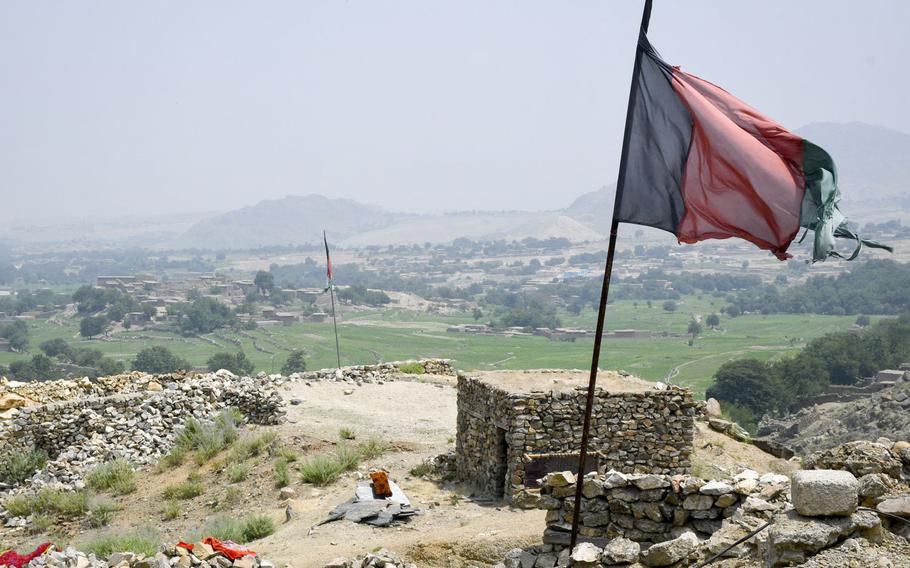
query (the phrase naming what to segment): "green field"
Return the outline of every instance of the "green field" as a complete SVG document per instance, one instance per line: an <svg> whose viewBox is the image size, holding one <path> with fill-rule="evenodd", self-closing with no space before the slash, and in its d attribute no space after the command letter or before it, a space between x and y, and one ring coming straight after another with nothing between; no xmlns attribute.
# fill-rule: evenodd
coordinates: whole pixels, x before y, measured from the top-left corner
<svg viewBox="0 0 910 568"><path fill-rule="evenodd" d="M453 358L462 369L587 368L590 364L593 341L559 342L539 337L475 336L445 332L446 326L473 321L469 315L441 316L391 309L380 311L348 312L339 326L343 365L423 357ZM714 372L724 361L747 356L770 359L797 352L807 341L828 332L847 329L855 317L808 315L747 315L736 318L721 318L721 329L707 330L689 347L687 337L661 338L605 339L601 359L601 368L622 369L649 380L664 380L669 376L673 383L690 386L700 393L709 385ZM305 350L309 367L315 369L335 366L334 336L331 323L299 323L292 326L273 326L239 334L229 331L207 335L208 339L222 344L222 348L201 338L189 338L161 331L134 331L118 333L105 340L83 340L78 335L78 319L60 325L42 321L30 322L30 341L32 353L46 339L62 337L76 346L97 348L109 356L129 362L142 347L162 344L192 363L203 367L207 358L217 351L234 351L238 348L221 337L237 338L257 370L278 371L292 348ZM676 313L664 312L659 301L648 307L645 302L620 301L608 307L606 329L631 329L684 333L693 314L705 316L721 307L722 299L690 297L681 302ZM561 313L564 325L592 329L596 315L590 308L577 316ZM25 356L0 352L0 365Z"/></svg>

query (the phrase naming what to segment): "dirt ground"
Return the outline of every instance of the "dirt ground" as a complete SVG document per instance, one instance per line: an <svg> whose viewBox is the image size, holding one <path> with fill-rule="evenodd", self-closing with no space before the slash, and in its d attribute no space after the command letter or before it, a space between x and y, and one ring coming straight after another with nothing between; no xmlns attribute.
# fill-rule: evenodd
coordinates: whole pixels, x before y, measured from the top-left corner
<svg viewBox="0 0 910 568"><path fill-rule="evenodd" d="M118 530L151 525L169 542L194 537L206 522L219 515L244 516L266 513L276 521L276 533L249 545L280 567L286 565L296 568L320 567L336 557L352 557L383 546L424 568L492 565L501 560L507 549L538 542L544 528L544 511L522 511L479 499L474 501L470 491L456 484L430 481L412 476L409 471L426 459L454 448L457 406L455 383L453 377L413 376L401 380L357 386L346 383L322 382L287 385L282 392L288 403L288 423L273 428L247 428L244 437L254 436L268 429L276 429L284 446L299 453L302 458L291 465L292 485L299 495L290 503L296 516L287 523L272 470L275 458L264 455L249 459L250 473L246 480L231 485L227 478L224 454L200 468L191 463L160 474L147 467L138 474L136 493L114 499L120 508L110 525ZM372 467L385 467L421 513L402 526L379 529L342 520L313 528L335 506L351 498L357 481ZM694 473L709 477L726 477L748 467L761 471L785 472L790 464L774 458L749 445L739 443L700 425L695 440ZM361 464L358 470L321 489L301 482L296 467L309 456L330 451L341 444L350 445L373 437L380 439L392 448L386 454ZM205 494L180 503L181 513L176 519L164 520L162 490L167 484L182 481L194 470L202 475L206 488ZM488 374L504 384L516 386L524 380L563 388L582 380L581 373L561 372L556 384L552 375L518 372ZM74 524L51 536L55 542L81 542L99 533ZM639 380L604 374L604 388L637 390L643 386ZM0 528L0 540L18 546L43 540L46 535L3 534ZM357 439L344 442L339 434L341 427L353 431Z"/></svg>

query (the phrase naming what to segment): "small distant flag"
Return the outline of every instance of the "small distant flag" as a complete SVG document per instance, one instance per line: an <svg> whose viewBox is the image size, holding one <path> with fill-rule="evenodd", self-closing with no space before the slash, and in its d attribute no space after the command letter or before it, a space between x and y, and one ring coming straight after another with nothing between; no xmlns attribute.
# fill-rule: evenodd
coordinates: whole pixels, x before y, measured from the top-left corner
<svg viewBox="0 0 910 568"><path fill-rule="evenodd" d="M655 227L675 234L680 243L735 237L747 240L783 260L790 257L787 250L801 228L814 230L813 262L843 256L835 250L835 238L855 239L857 245L848 260L857 257L863 245L892 251L891 247L861 238L850 229L838 206L837 170L830 155L820 147L791 132L721 88L664 62L651 44L644 29L640 32L633 89L626 132L627 152L621 163L614 216L619 221Z"/></svg>
<svg viewBox="0 0 910 568"><path fill-rule="evenodd" d="M325 231L323 231L325 250L327 266L326 276L327 274L328 285L331 286L333 279L333 270L331 258L328 244Z"/></svg>

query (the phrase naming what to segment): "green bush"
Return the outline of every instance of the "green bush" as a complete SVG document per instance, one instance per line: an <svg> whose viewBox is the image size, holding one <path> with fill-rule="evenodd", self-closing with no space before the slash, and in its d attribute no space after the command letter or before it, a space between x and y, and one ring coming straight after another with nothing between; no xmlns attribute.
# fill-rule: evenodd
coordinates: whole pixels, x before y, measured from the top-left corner
<svg viewBox="0 0 910 568"><path fill-rule="evenodd" d="M238 483L246 479L249 474L249 468L246 464L240 463L234 463L227 468L226 473L230 483Z"/></svg>
<svg viewBox="0 0 910 568"><path fill-rule="evenodd" d="M142 527L128 532L117 531L105 533L83 542L78 545L78 549L88 553L94 554L99 558L106 558L116 552L131 552L148 556L154 556L161 543L160 535L152 527Z"/></svg>
<svg viewBox="0 0 910 568"><path fill-rule="evenodd" d="M221 451L235 442L239 436L238 426L242 419L242 415L235 409L227 409L219 413L213 422L205 423L193 418L187 420L182 431L178 435L175 441L175 446L170 455L174 455L173 463L182 462L184 456L190 452L194 452L194 460L199 465L206 463Z"/></svg>
<svg viewBox="0 0 910 568"><path fill-rule="evenodd" d="M113 518L113 514L117 509L116 505L111 501L104 499L93 499L89 507L87 517L87 521L90 526L94 528L100 528L108 525Z"/></svg>
<svg viewBox="0 0 910 568"><path fill-rule="evenodd" d="M347 427L342 427L339 431L339 437L343 440L353 440L356 436L353 430Z"/></svg>
<svg viewBox="0 0 910 568"><path fill-rule="evenodd" d="M232 453L232 459L236 461L243 461L252 457L268 452L270 453L275 446L278 439L276 431L267 431L256 436L243 439L238 442L234 447Z"/></svg>
<svg viewBox="0 0 910 568"><path fill-rule="evenodd" d="M67 518L75 518L83 516L88 510L88 495L86 491L69 492L47 488L43 488L35 494L21 494L9 499L4 503L4 507L12 516L25 517L32 514L55 514Z"/></svg>
<svg viewBox="0 0 910 568"><path fill-rule="evenodd" d="M268 536L274 533L275 529L274 523L270 517L263 515L254 515L243 521L229 515L219 515L207 522L197 536L212 536L223 541L228 540L240 543L245 543Z"/></svg>
<svg viewBox="0 0 910 568"><path fill-rule="evenodd" d="M413 363L406 363L399 365L399 372L407 374L425 374L425 368L419 363L415 362Z"/></svg>
<svg viewBox="0 0 910 568"><path fill-rule="evenodd" d="M430 475L433 471L433 467L429 464L425 462L423 462L409 471L410 475L417 477L422 477Z"/></svg>
<svg viewBox="0 0 910 568"><path fill-rule="evenodd" d="M167 501L162 510L162 517L164 521L172 520L178 518L182 514L182 510L177 500L172 499Z"/></svg>
<svg viewBox="0 0 910 568"><path fill-rule="evenodd" d="M288 463L284 458L279 458L274 465L274 470L275 486L278 488L287 487L290 483L290 477L288 469Z"/></svg>
<svg viewBox="0 0 910 568"><path fill-rule="evenodd" d="M345 470L334 456L328 455L317 455L304 460L300 465L301 478L303 482L319 486L329 485L338 479Z"/></svg>
<svg viewBox="0 0 910 568"><path fill-rule="evenodd" d="M131 465L126 460L118 459L97 467L90 471L86 477L86 483L88 487L96 491L103 492L109 492L116 495L123 495L135 492L136 486L135 473Z"/></svg>
<svg viewBox="0 0 910 568"><path fill-rule="evenodd" d="M42 451L33 449L28 451L16 453L12 452L0 462L0 480L7 484L14 485L20 485L34 474L36 470L43 468L47 460L47 455Z"/></svg>
<svg viewBox="0 0 910 568"><path fill-rule="evenodd" d="M377 458L389 450L389 446L377 438L371 438L358 444L358 451L363 459L370 460Z"/></svg>
<svg viewBox="0 0 910 568"><path fill-rule="evenodd" d="M176 499L185 500L194 498L204 493L204 486L198 474L191 474L185 481L178 483L166 486L163 494L166 499Z"/></svg>

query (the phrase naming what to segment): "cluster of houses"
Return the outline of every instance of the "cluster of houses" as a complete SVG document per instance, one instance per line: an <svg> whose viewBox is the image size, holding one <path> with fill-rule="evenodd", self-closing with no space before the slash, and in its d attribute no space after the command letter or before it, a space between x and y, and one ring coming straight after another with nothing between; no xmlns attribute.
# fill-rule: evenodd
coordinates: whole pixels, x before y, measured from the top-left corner
<svg viewBox="0 0 910 568"><path fill-rule="evenodd" d="M170 273L168 280L160 280L148 275L139 274L127 276L100 276L95 279L98 288L115 289L132 295L144 307L151 306L155 309L154 322L171 322L176 318L168 308L188 303L191 291L195 290L204 297L210 297L231 308L235 308L245 303L248 293L257 289L253 279L234 280L222 275L199 272ZM238 314L240 322L255 321L257 325L289 325L304 320L322 322L329 314L312 310L283 311L266 306L257 314ZM281 289L291 298L303 301L307 305L314 305L324 290L316 288ZM127 313L126 318L132 323L146 322L146 311Z"/></svg>

